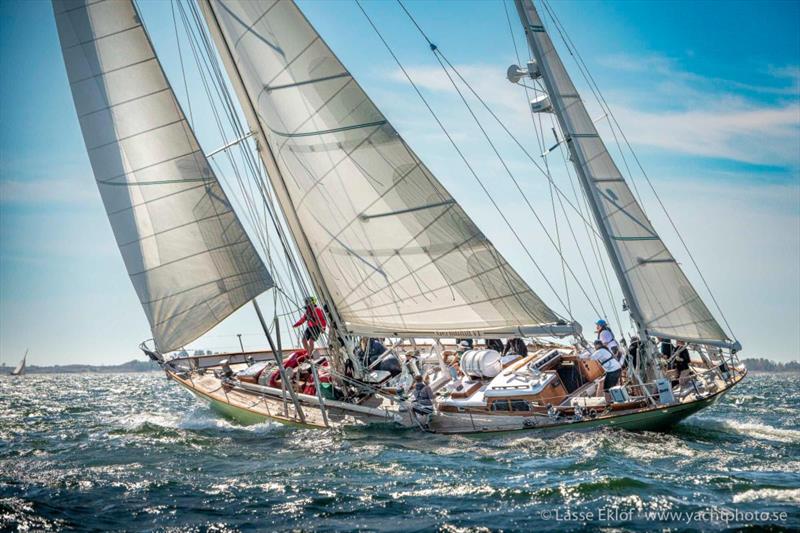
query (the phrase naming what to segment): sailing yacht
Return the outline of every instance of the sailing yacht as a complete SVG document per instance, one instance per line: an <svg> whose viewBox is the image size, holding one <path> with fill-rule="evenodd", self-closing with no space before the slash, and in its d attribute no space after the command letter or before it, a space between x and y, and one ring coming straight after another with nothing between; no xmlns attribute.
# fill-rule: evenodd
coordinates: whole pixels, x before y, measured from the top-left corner
<svg viewBox="0 0 800 533"><path fill-rule="evenodd" d="M736 356L742 346L718 323L659 236L605 146L532 1L513 0L531 53L527 65L509 68L508 81L538 88L528 111L553 117L588 205L594 231L604 247L639 342L636 359L622 338L619 356L625 367L620 384L605 390L603 367L583 353L588 345L577 320L554 311L511 266L379 110L292 0L202 0L178 5L195 58L208 75L206 89L221 101L218 123L226 122L236 135L219 150L204 152L172 89L132 0L53 0L54 10L70 87L97 185L131 280L148 319L154 339L141 348L162 366L167 376L222 413L247 423L269 420L319 427L382 423L448 434L614 425L631 429L664 428L712 403L746 376ZM251 302L271 349L218 355L168 357ZM313 294L328 318L324 347L311 354L281 346L281 321ZM245 209L235 209L215 170L214 156L238 150L249 192ZM655 338L679 340L692 350L690 368L678 376L657 350ZM522 337L528 353L502 357L487 340ZM424 406L407 390L417 375L434 398ZM255 298L267 290L273 295L273 318L268 321ZM391 339L371 358L367 339ZM481 339L466 351L451 344L455 338ZM263 220L264 227L252 233L253 220ZM521 244L511 222L499 214ZM428 40L432 53L442 53Z"/></svg>
<svg viewBox="0 0 800 533"><path fill-rule="evenodd" d="M12 376L20 376L24 374L26 366L26 362L28 351L27 349L22 359L10 374Z"/></svg>

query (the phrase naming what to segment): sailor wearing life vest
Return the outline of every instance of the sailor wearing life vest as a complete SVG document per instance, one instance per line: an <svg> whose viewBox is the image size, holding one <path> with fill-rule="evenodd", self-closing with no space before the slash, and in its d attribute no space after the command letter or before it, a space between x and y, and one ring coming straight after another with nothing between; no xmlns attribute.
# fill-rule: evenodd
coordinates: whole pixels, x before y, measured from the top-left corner
<svg viewBox="0 0 800 533"><path fill-rule="evenodd" d="M596 323L597 340L601 341L602 343L615 357L619 357L619 345L616 340L613 333L605 320L599 319Z"/></svg>
<svg viewBox="0 0 800 533"><path fill-rule="evenodd" d="M313 357L314 347L315 342L326 327L327 323L324 313L316 304L316 298L312 296L306 298L304 313L299 320L295 323L293 327L298 327L305 323L307 326L303 336L302 343L308 357Z"/></svg>
<svg viewBox="0 0 800 533"><path fill-rule="evenodd" d="M598 339L594 341L594 352L590 355L588 350L579 356L583 359L590 359L598 361L605 371L604 386L604 391L617 385L621 375L622 367L613 354L604 346L602 341Z"/></svg>

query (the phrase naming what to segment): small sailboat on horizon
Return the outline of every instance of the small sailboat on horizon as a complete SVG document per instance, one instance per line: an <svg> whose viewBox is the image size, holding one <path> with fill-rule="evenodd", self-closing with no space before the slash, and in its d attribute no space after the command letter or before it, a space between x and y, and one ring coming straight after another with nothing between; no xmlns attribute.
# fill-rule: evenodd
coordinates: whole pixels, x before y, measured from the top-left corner
<svg viewBox="0 0 800 533"><path fill-rule="evenodd" d="M18 364L10 374L12 376L20 376L24 374L26 367L26 363L28 352L27 348L24 355Z"/></svg>
<svg viewBox="0 0 800 533"><path fill-rule="evenodd" d="M204 153L168 81L135 6L130 0L52 2L73 97L98 187L129 275L150 323L154 341L141 348L164 368L166 375L222 413L248 423L270 419L317 428L381 422L448 434L605 426L645 429L665 428L711 404L746 376L737 356L741 346L714 317L648 219L638 197L612 159L531 0L514 0L530 52L528 64L508 68L507 80L535 93L526 112L550 117L557 142L541 156L562 153L582 191L585 213L546 175L564 213L576 211L599 255L604 249L623 296L633 335L616 339L615 357L624 368L612 388L604 377L612 371L583 353L588 346L580 325L489 190L428 104L424 102L489 200L566 312L556 312L529 286L397 132L292 0L249 1L207 0L177 4L210 101L216 98L215 119L227 143L216 151ZM251 301L271 350L166 359ZM325 341L317 353L283 349L281 339L288 315L300 308L311 317L323 312L330 326L324 331L305 330ZM244 207L237 211L219 181L215 156L229 156ZM502 127L502 123L434 43L422 34L454 86L471 91ZM531 213L558 252L563 269L592 304L592 299L529 202ZM654 339L677 339L686 362L677 375L674 355L661 356ZM488 341L502 338L526 338L503 358ZM270 289L273 297L273 320L267 321L255 297ZM429 401L424 407L407 394L418 375ZM357 4L413 86L413 81L365 10ZM565 34L547 1L542 3L553 27ZM370 354L373 338L389 338L382 352ZM449 339L483 339L462 350ZM511 170L503 164L524 198Z"/></svg>

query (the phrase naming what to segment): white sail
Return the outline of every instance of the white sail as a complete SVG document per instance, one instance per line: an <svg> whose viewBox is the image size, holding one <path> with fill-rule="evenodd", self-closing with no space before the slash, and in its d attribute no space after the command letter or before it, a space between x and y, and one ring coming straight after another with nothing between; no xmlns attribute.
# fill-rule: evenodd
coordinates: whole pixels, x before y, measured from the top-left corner
<svg viewBox="0 0 800 533"><path fill-rule="evenodd" d="M287 220L317 287L322 287L347 331L402 336L444 336L568 332L574 327L549 328L560 318L531 290L412 151L320 37L293 2L272 0L245 2L213 0L200 2L205 16L252 127L263 134L261 151Z"/></svg>
<svg viewBox="0 0 800 533"><path fill-rule="evenodd" d="M230 205L181 110L131 0L82 1L53 1L54 11L71 90L93 171L124 262L148 319L157 347L165 353L196 339L242 305L273 285L271 278Z"/></svg>
<svg viewBox="0 0 800 533"><path fill-rule="evenodd" d="M28 351L26 349L26 352L22 359L18 364L17 366L11 373L12 376L16 376L21 375L24 373L26 365L26 360Z"/></svg>
<svg viewBox="0 0 800 533"><path fill-rule="evenodd" d="M517 5L528 24L525 29L538 67L579 174L607 242L607 246L634 315L650 335L713 343L727 343L728 337L711 313L653 227L604 145L531 0L518 0Z"/></svg>

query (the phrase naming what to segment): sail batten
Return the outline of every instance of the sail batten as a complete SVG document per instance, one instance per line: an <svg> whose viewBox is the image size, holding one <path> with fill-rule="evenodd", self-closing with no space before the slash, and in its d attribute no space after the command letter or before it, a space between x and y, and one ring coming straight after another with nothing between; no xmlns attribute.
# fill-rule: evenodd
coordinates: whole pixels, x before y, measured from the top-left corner
<svg viewBox="0 0 800 533"><path fill-rule="evenodd" d="M129 0L91 2L86 0L52 1L64 59L76 109L93 172L126 268L148 319L157 348L163 352L175 350L200 336L274 283L241 224L201 148L165 76L133 3Z"/></svg>
<svg viewBox="0 0 800 533"><path fill-rule="evenodd" d="M731 347L733 343L714 317L656 231L608 152L545 28L532 0L515 0L538 71L544 83L579 177L606 245L609 255L634 318L646 334Z"/></svg>
<svg viewBox="0 0 800 533"><path fill-rule="evenodd" d="M561 319L527 285L408 146L303 15L294 2L204 0L199 3L252 128L262 133L262 157L291 231L314 280L348 332L390 332L397 335L433 335L445 331L519 331L520 326L556 325Z"/></svg>

